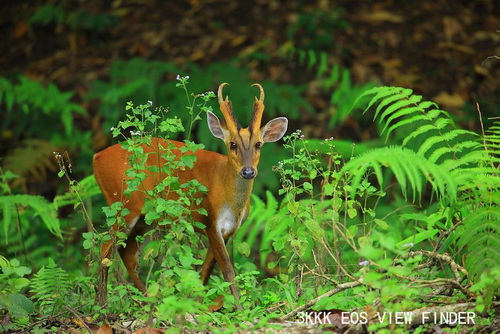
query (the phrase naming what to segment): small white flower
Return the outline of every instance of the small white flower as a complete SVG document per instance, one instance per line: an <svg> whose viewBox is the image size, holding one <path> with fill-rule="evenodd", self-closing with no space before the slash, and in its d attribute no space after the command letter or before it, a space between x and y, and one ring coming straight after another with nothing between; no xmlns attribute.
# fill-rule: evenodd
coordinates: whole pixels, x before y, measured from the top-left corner
<svg viewBox="0 0 500 334"><path fill-rule="evenodd" d="M304 137L304 135L300 135L300 139L303 139Z"/></svg>
<svg viewBox="0 0 500 334"><path fill-rule="evenodd" d="M110 131L112 131L116 128L112 127L111 126Z"/></svg>
<svg viewBox="0 0 500 334"><path fill-rule="evenodd" d="M365 260L358 263L360 264L358 265L363 266L368 266L369 265L369 261L368 260Z"/></svg>
<svg viewBox="0 0 500 334"><path fill-rule="evenodd" d="M184 77L187 79L191 78L187 75L187 76Z"/></svg>
<svg viewBox="0 0 500 334"><path fill-rule="evenodd" d="M148 102L148 104L152 105L154 103L150 100L146 101Z"/></svg>
<svg viewBox="0 0 500 334"><path fill-rule="evenodd" d="M176 76L176 80L180 80L180 78L181 78L179 74Z"/></svg>

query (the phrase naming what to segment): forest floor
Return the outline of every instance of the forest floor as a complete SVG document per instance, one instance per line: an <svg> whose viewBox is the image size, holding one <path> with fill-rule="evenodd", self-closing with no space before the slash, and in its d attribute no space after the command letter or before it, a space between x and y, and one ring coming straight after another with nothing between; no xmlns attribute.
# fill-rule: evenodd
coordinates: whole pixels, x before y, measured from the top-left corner
<svg viewBox="0 0 500 334"><path fill-rule="evenodd" d="M464 105L479 103L485 117L498 114L500 62L498 58L500 36L499 27L500 7L496 1L433 1L405 2L390 0L369 2L344 0L338 1L288 2L260 0L248 1L157 1L137 0L106 2L90 0L78 2L67 2L60 23L31 24L30 20L44 2L34 6L30 3L12 1L2 7L3 21L0 25L1 43L0 74L9 76L18 73L45 82L54 82L63 90L77 91L77 97L94 115L98 113L98 105L83 100L92 79L106 79L111 64L116 60L139 57L151 60L169 61L180 65L194 62L199 65L262 53L266 55L266 61L250 61L253 79L257 81L263 78L280 82L301 82L306 74L292 62L284 60L280 53L289 46L301 49L328 52L331 61L351 69L355 82L364 83L372 80L381 84L411 88L460 117L473 128L478 119L465 119ZM307 97L318 112L328 103L327 96L316 95L314 84L309 84ZM72 12L100 14L101 21L82 23L71 16ZM90 128L92 116L82 123ZM112 18L117 20L107 25L101 22Z"/></svg>

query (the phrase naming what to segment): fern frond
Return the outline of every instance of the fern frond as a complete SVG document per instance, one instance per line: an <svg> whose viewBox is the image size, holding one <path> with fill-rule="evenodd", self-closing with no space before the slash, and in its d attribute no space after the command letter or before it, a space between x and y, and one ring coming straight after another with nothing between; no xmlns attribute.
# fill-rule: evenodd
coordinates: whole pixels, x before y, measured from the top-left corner
<svg viewBox="0 0 500 334"><path fill-rule="evenodd" d="M47 171L54 172L57 170L57 164L53 157L53 152L59 149L46 140L40 139L25 139L20 146L12 150L6 155L3 166L5 170L10 170L21 177L13 182L13 188L25 182L27 177L30 177L38 181L42 181L46 179Z"/></svg>
<svg viewBox="0 0 500 334"><path fill-rule="evenodd" d="M461 231L458 246L462 248L467 247L469 254L466 260L466 266L471 275L475 276L496 266L500 266L500 210L497 205L496 207L489 207L477 208L464 219L464 229Z"/></svg>
<svg viewBox="0 0 500 334"><path fill-rule="evenodd" d="M494 232L500 235L500 225L494 222L500 221L500 210L494 208L486 207L476 209L470 214L464 222L466 233L463 234L458 244L461 248L462 247L470 243L475 236L477 234L483 230L490 230L490 232Z"/></svg>
<svg viewBox="0 0 500 334"><path fill-rule="evenodd" d="M500 265L500 247L500 241L499 234L486 233L477 234L468 246L469 253L465 261L466 268L472 277L476 277L482 273L486 272Z"/></svg>
<svg viewBox="0 0 500 334"><path fill-rule="evenodd" d="M61 195L56 196L53 201L54 208L57 210L59 208L68 205L76 205L80 203L80 198L84 200L101 193L100 189L97 183L93 174L88 176L76 184L74 191L78 191L79 197L73 191L73 190Z"/></svg>
<svg viewBox="0 0 500 334"><path fill-rule="evenodd" d="M34 293L34 298L36 299L42 314L52 314L57 313L67 297L71 286L68 274L61 268L57 267L53 260L49 258L49 264L41 268L31 281L31 292Z"/></svg>
<svg viewBox="0 0 500 334"><path fill-rule="evenodd" d="M491 142L494 143L500 143L500 135L487 135L486 138L486 140Z"/></svg>
<svg viewBox="0 0 500 334"><path fill-rule="evenodd" d="M461 135L479 136L475 133L467 130L459 129L454 130L443 133L439 136L434 136L427 138L424 142L420 147L417 153L422 156L425 156L428 151L436 144L443 142L449 142L457 137Z"/></svg>
<svg viewBox="0 0 500 334"><path fill-rule="evenodd" d="M412 95L407 98L402 99L393 103L384 110L380 115L379 120L379 124L386 118L390 115L397 114L397 111L400 111L400 115L401 113L406 112L412 111L424 111L418 106L418 102L422 101L422 96L416 95ZM386 126L391 122L387 119ZM409 108L409 106L414 106L413 108Z"/></svg>
<svg viewBox="0 0 500 334"><path fill-rule="evenodd" d="M3 226L5 234L6 242L8 244L7 232L12 222L12 213L17 213L17 209L28 206L33 210L32 217L36 217L39 216L42 221L50 232L61 239L63 238L57 213L49 202L43 196L27 195L7 195L5 196L0 196L0 210L3 210L4 216Z"/></svg>
<svg viewBox="0 0 500 334"><path fill-rule="evenodd" d="M236 248L240 243L245 242L255 249L255 244L260 244L259 248L271 249L270 245L274 239L269 240L266 236L265 230L266 228L266 223L274 217L275 217L278 209L278 203L275 197L270 191L266 191L266 203L256 195L252 195L251 200L252 209L248 217L233 238L234 239L233 243ZM268 253L260 252L260 260L262 265L264 265ZM261 240L259 242L259 236Z"/></svg>
<svg viewBox="0 0 500 334"><path fill-rule="evenodd" d="M408 89L397 87L383 86L381 87L374 87L365 91L355 100L351 109L352 110L357 103L362 99L367 96L375 94L369 102L363 113L370 109L375 103L381 99L397 94L399 96L406 97L412 94L412 89Z"/></svg>
<svg viewBox="0 0 500 334"><path fill-rule="evenodd" d="M442 110L437 109L433 109L426 113L418 114L409 118L403 119L394 124L390 127L386 136L388 138L391 133L398 128L403 126L421 121L430 121L442 115L449 117L448 113ZM415 112L416 111L423 111L421 106L428 101L423 101L419 106L407 108L397 112L389 119L388 119L387 123L391 122L397 117L405 116ZM387 126L383 128L385 129Z"/></svg>
<svg viewBox="0 0 500 334"><path fill-rule="evenodd" d="M430 124L426 124L418 128L405 137L402 143L402 146L406 146L410 140L419 136L423 134L426 134L434 130L441 130L448 126L449 125L453 125L453 123L451 119L443 118L438 118L434 123Z"/></svg>
<svg viewBox="0 0 500 334"><path fill-rule="evenodd" d="M411 89L409 92L403 90L403 91L398 92L388 96L383 99L384 100L379 101L379 104L375 110L374 119L375 120L381 111L385 108L389 108L389 105L394 104L400 103L401 104L408 99L412 97L411 93Z"/></svg>
<svg viewBox="0 0 500 334"><path fill-rule="evenodd" d="M484 150L474 150L464 155L459 157L456 159L450 159L443 162L443 166L447 169L451 171L462 168L466 168L466 166L476 166L480 163L484 163L491 159L487 152Z"/></svg>
<svg viewBox="0 0 500 334"><path fill-rule="evenodd" d="M401 187L403 194L406 198L408 184L411 188L414 200L422 195L422 192L424 180L430 183L433 189L440 197L454 203L456 196L456 186L455 182L451 177L448 171L441 166L428 161L409 149L396 146L373 149L372 150L358 156L346 163L341 170L341 173L349 172L355 174L352 184L351 198L355 196L357 187L359 186L364 175L368 170L373 169L376 171L377 180L382 187L383 183L382 174L380 171L382 167L389 167L394 174Z"/></svg>
<svg viewBox="0 0 500 334"><path fill-rule="evenodd" d="M495 124L491 126L485 131L488 132L492 133L496 133L500 134L500 121L499 123L498 121L494 123Z"/></svg>
<svg viewBox="0 0 500 334"><path fill-rule="evenodd" d="M432 152L433 153L429 156L428 160L435 163L444 155L448 153L453 153L455 158L457 153L460 153L464 151L464 149L473 149L480 148L481 146L478 142L472 141L464 141L456 144L451 147L446 146L438 148Z"/></svg>
<svg viewBox="0 0 500 334"><path fill-rule="evenodd" d="M389 127L389 130L386 136L386 142L389 137L390 133L391 133L396 129L401 126L415 122L421 120L428 120L428 117L425 115L417 115L410 118L402 119L394 124L393 121L397 119L408 115L413 114L418 111L422 111L420 107L416 106L404 108L397 111L388 117L382 130L380 131L382 135Z"/></svg>
<svg viewBox="0 0 500 334"><path fill-rule="evenodd" d="M320 55L320 61L317 72L316 76L318 77L322 77L326 72L328 68L328 54L325 52L321 52Z"/></svg>

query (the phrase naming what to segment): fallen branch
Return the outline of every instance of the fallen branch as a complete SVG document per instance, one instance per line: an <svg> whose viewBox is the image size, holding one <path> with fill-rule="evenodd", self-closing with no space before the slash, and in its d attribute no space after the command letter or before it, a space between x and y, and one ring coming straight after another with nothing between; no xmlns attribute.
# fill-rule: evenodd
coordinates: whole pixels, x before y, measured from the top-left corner
<svg viewBox="0 0 500 334"><path fill-rule="evenodd" d="M340 284L333 289L313 299L293 310L287 314L279 318L280 321L284 321L289 320L294 317L298 313L314 305L320 300L324 298L329 297L342 291L348 289L358 286L362 284L361 280L350 282L341 284Z"/></svg>
<svg viewBox="0 0 500 334"><path fill-rule="evenodd" d="M418 251L412 251L402 257L406 259L417 255L421 255L448 263L451 269L454 274L456 280L459 282L463 281L468 275L468 273L465 268L457 264L449 255L445 254L441 254L434 252L422 250ZM460 275L461 272L463 276Z"/></svg>

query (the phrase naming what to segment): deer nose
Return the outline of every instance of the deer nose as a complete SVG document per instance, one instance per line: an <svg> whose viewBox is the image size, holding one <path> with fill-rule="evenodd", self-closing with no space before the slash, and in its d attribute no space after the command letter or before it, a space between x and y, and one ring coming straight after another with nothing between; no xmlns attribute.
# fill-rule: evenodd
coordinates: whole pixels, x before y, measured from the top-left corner
<svg viewBox="0 0 500 334"><path fill-rule="evenodd" d="M244 167L241 171L241 176L245 179L251 179L255 177L256 176L256 172L254 168L250 167Z"/></svg>

